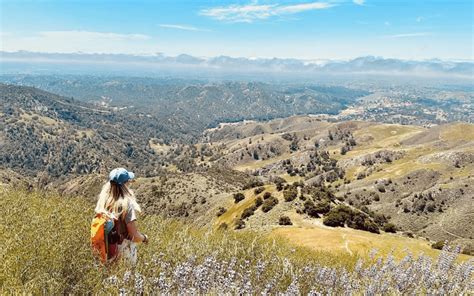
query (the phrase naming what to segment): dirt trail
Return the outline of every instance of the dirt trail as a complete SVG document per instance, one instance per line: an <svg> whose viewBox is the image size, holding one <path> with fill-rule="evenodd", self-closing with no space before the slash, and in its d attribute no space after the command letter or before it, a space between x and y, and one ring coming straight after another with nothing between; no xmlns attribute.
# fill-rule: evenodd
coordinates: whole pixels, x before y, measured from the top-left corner
<svg viewBox="0 0 474 296"><path fill-rule="evenodd" d="M344 242L344 246L347 252L348 252L352 257L353 253L350 249L349 246L349 242L346 238L346 234L343 234L342 239L343 237Z"/></svg>
<svg viewBox="0 0 474 296"><path fill-rule="evenodd" d="M439 225L442 231L445 232L445 233L455 237L458 238L462 239L463 237L460 236L444 229L443 225L446 215L443 215L439 223ZM451 213L453 212L453 209L450 209Z"/></svg>

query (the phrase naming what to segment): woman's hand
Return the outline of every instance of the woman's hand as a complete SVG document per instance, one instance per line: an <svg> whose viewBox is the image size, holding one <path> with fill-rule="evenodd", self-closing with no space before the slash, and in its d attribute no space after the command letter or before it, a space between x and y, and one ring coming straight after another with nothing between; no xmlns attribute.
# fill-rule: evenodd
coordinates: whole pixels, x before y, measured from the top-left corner
<svg viewBox="0 0 474 296"><path fill-rule="evenodd" d="M129 235L132 239L133 242L140 242L147 243L148 241L148 237L145 235L139 232L138 229L136 221L135 220L133 221L128 223L127 226L127 230Z"/></svg>

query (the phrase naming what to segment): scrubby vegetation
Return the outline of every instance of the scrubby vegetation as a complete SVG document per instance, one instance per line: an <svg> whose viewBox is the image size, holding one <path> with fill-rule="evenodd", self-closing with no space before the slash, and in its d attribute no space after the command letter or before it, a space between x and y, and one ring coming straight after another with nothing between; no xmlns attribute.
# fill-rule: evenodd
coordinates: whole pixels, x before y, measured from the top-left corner
<svg viewBox="0 0 474 296"><path fill-rule="evenodd" d="M313 201L309 200L306 200L304 204L304 213L308 214L311 217L315 218L319 218L319 215L317 210Z"/></svg>
<svg viewBox="0 0 474 296"><path fill-rule="evenodd" d="M234 229L237 230L245 228L246 225L244 220L242 219L244 218L242 218L238 219L235 223L235 225Z"/></svg>
<svg viewBox="0 0 474 296"><path fill-rule="evenodd" d="M219 208L216 215L219 217L220 216L224 214L227 210L225 208L221 207L219 207Z"/></svg>
<svg viewBox="0 0 474 296"><path fill-rule="evenodd" d="M328 214L324 218L323 223L328 226L337 227L344 227L344 225L355 229L364 230L375 233L379 233L379 228L377 224L365 213L354 210L347 206L343 205L340 205L330 210Z"/></svg>
<svg viewBox="0 0 474 296"><path fill-rule="evenodd" d="M293 187L287 190L283 191L284 200L287 202L290 202L296 199L297 195L297 191L296 188Z"/></svg>
<svg viewBox="0 0 474 296"><path fill-rule="evenodd" d="M292 225L291 219L287 216L281 216L279 219L279 223L277 224L282 225Z"/></svg>
<svg viewBox="0 0 474 296"><path fill-rule="evenodd" d="M388 223L383 226L383 230L386 232L392 233L396 233L397 229L395 225L392 223Z"/></svg>
<svg viewBox="0 0 474 296"><path fill-rule="evenodd" d="M253 207L246 208L243 212L241 216L242 219L245 219L253 215L256 209L256 206L251 206Z"/></svg>
<svg viewBox="0 0 474 296"><path fill-rule="evenodd" d="M254 189L254 194L257 195L263 192L265 189L264 187L258 187Z"/></svg>
<svg viewBox="0 0 474 296"><path fill-rule="evenodd" d="M264 200L264 201L262 205L262 211L265 212L265 213L270 211L274 206L278 204L278 199L272 196Z"/></svg>
<svg viewBox="0 0 474 296"><path fill-rule="evenodd" d="M254 178L250 180L245 184L244 185L242 189L245 190L257 187L260 187L264 185L264 183L260 180L258 178Z"/></svg>
<svg viewBox="0 0 474 296"><path fill-rule="evenodd" d="M239 203L241 201L245 199L245 197L243 193L240 192L238 193L233 194L234 201L235 203Z"/></svg>
<svg viewBox="0 0 474 296"><path fill-rule="evenodd" d="M416 294L420 293L439 294L467 294L471 286L473 262L455 263L458 251L446 247L436 263L425 257L415 258L409 256L397 263L392 257L363 261L354 256L322 252L314 252L304 249L291 247L282 241L273 241L252 232L240 233L229 231L208 231L194 228L173 220L167 220L154 215L144 215L140 220L140 227L150 235L150 244L139 246L139 261L135 269L121 262L106 269L93 258L89 244L89 227L94 205L80 198L66 198L44 193L32 193L1 189L0 198L2 257L0 279L0 294L139 294L159 293L168 294L277 294L282 293L294 295L311 293L360 294Z"/></svg>
<svg viewBox="0 0 474 296"><path fill-rule="evenodd" d="M272 195L270 192L265 192L263 196L264 201L265 200L273 196Z"/></svg>
<svg viewBox="0 0 474 296"><path fill-rule="evenodd" d="M436 242L432 244L432 248L442 250L446 243L445 241L439 241L437 242Z"/></svg>

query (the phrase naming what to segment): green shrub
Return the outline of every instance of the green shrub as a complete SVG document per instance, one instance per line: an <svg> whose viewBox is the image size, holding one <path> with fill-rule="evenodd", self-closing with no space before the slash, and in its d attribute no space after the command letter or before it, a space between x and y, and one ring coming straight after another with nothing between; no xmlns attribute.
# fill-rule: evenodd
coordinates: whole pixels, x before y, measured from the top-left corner
<svg viewBox="0 0 474 296"><path fill-rule="evenodd" d="M245 221L241 218L239 219L235 222L235 226L234 229L237 230L245 228L246 224L245 226Z"/></svg>
<svg viewBox="0 0 474 296"><path fill-rule="evenodd" d="M263 203L263 199L261 197L257 197L255 200L255 206L256 208L260 207Z"/></svg>
<svg viewBox="0 0 474 296"><path fill-rule="evenodd" d="M257 195L263 192L265 189L264 187L259 187L254 189L254 194Z"/></svg>
<svg viewBox="0 0 474 296"><path fill-rule="evenodd" d="M396 233L397 229L397 227L392 223L386 223L383 227L383 231L390 233Z"/></svg>
<svg viewBox="0 0 474 296"><path fill-rule="evenodd" d="M343 216L338 213L334 213L329 212L324 218L323 220L323 224L327 226L336 227L344 227L345 219Z"/></svg>
<svg viewBox="0 0 474 296"><path fill-rule="evenodd" d="M426 206L426 211L430 212L434 212L436 210L436 206L434 202L428 202Z"/></svg>
<svg viewBox="0 0 474 296"><path fill-rule="evenodd" d="M291 188L291 189L283 191L284 200L287 202L290 202L296 199L297 195L297 190L295 188Z"/></svg>
<svg viewBox="0 0 474 296"><path fill-rule="evenodd" d="M241 201L245 199L245 195L243 193L239 192L240 193L236 193L233 195L234 201L235 203L239 203Z"/></svg>
<svg viewBox="0 0 474 296"><path fill-rule="evenodd" d="M368 231L370 232L379 234L380 233L378 225L371 220L369 219L371 218L366 217L364 221L363 227L358 229Z"/></svg>
<svg viewBox="0 0 474 296"><path fill-rule="evenodd" d="M265 200L273 196L272 195L270 192L265 192L263 196L264 201Z"/></svg>
<svg viewBox="0 0 474 296"><path fill-rule="evenodd" d="M386 216L382 214L378 214L370 212L368 213L371 214L372 214L374 222L380 226L382 226L389 222Z"/></svg>
<svg viewBox="0 0 474 296"><path fill-rule="evenodd" d="M437 242L432 244L431 246L432 248L440 250L443 249L444 246L446 242L444 241L439 241Z"/></svg>
<svg viewBox="0 0 474 296"><path fill-rule="evenodd" d="M325 225L333 227L343 227L347 221L350 221L354 213L350 207L344 205L340 205L330 210L327 215L325 215L323 222Z"/></svg>
<svg viewBox="0 0 474 296"><path fill-rule="evenodd" d="M336 227L338 226L342 227L346 224L351 228L367 231L375 233L380 233L378 226L366 213L362 212L354 211L350 208L346 206L340 205L333 209L330 210L323 221L324 225Z"/></svg>
<svg viewBox="0 0 474 296"><path fill-rule="evenodd" d="M253 206L245 209L244 210L241 215L241 219L245 219L253 215L255 210L257 209L255 208L257 207Z"/></svg>
<svg viewBox="0 0 474 296"><path fill-rule="evenodd" d="M328 213L331 209L330 203L328 201L324 200L323 201L316 203L315 208L316 212L320 214L324 214Z"/></svg>
<svg viewBox="0 0 474 296"><path fill-rule="evenodd" d="M304 212L310 216L311 217L315 218L319 218L319 215L316 209L314 202L307 200L304 204Z"/></svg>
<svg viewBox="0 0 474 296"><path fill-rule="evenodd" d="M274 206L278 204L278 199L272 196L273 197L267 198L269 199L264 200L262 207L262 211L266 213L267 212L271 210Z"/></svg>
<svg viewBox="0 0 474 296"><path fill-rule="evenodd" d="M379 192L383 193L387 192L386 191L384 184L380 183L376 185L376 187Z"/></svg>
<svg viewBox="0 0 474 296"><path fill-rule="evenodd" d="M292 225L291 219L287 216L281 216L279 219L279 225Z"/></svg>
<svg viewBox="0 0 474 296"><path fill-rule="evenodd" d="M219 208L216 215L218 216L216 217L219 217L224 214L227 210L225 208L221 207L219 207Z"/></svg>
<svg viewBox="0 0 474 296"><path fill-rule="evenodd" d="M286 180L280 177L276 176L277 177L273 177L272 181L277 187L277 189L279 185L282 189L284 183L286 183Z"/></svg>
<svg viewBox="0 0 474 296"><path fill-rule="evenodd" d="M279 191L283 190L284 186L284 183L277 183L276 186L277 191Z"/></svg>
<svg viewBox="0 0 474 296"><path fill-rule="evenodd" d="M243 188L241 189L245 190L261 186L265 185L264 184L262 181L257 178L254 178L250 180L243 186Z"/></svg>

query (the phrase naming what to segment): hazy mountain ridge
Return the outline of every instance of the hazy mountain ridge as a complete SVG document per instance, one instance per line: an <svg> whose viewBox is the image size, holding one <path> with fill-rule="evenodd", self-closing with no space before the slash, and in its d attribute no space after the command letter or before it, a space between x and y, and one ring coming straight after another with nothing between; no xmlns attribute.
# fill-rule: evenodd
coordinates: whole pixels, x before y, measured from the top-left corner
<svg viewBox="0 0 474 296"><path fill-rule="evenodd" d="M16 52L9 52L1 51L0 56L2 63L57 63L86 64L100 64L105 65L118 64L134 66L141 66L145 68L162 67L185 71L190 68L214 71L235 72L264 72L313 73L334 75L349 74L371 74L421 76L457 76L461 78L473 79L474 65L473 61L445 61L436 59L419 61L405 60L370 56L360 57L345 61L329 60L305 60L282 58L251 58L222 56L214 57L197 57L185 54L172 57L161 54L149 55L111 54L63 53L47 53L20 51Z"/></svg>

